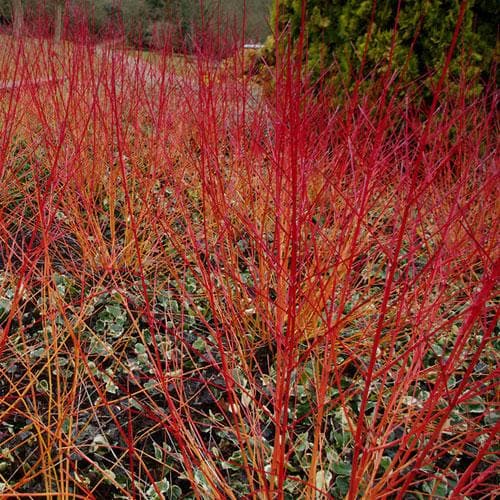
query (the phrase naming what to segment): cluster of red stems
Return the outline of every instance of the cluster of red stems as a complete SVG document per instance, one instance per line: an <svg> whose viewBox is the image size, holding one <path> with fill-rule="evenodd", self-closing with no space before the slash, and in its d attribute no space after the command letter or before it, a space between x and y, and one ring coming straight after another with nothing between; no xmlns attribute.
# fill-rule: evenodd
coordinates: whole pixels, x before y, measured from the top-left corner
<svg viewBox="0 0 500 500"><path fill-rule="evenodd" d="M425 481L446 482L452 498L484 498L495 490L494 440L500 423L495 422L497 359L494 352L499 268L498 224L499 172L495 158L498 92L486 83L481 94L471 95L472 81L441 78L430 101L421 98L418 84L401 88L389 72L373 79L370 89L362 78L342 93L327 84L309 82L296 52L279 54L265 93L245 73L245 54L236 42L233 57L220 62L208 36L183 63L166 48L145 61L141 54L112 44L73 43L5 35L0 40L0 297L11 301L0 327L0 422L24 421L22 429L0 429L0 459L7 462L28 444L19 437L29 430L34 459L4 477L3 492L17 497L56 494L66 498L96 498L104 482L126 497L142 498L149 486L161 498L160 480L169 474L168 449L175 449L176 466L195 497L236 498L226 452L203 433L209 416L186 386L194 379L214 396L212 404L222 419L212 429L229 435L240 456L240 476L249 488L248 498L283 498L291 483L304 498L334 498L335 460L350 464L347 498L404 498ZM104 341L89 320L96 300L108 293L127 313L127 328L103 362L108 378L98 377L90 343ZM101 415L118 433L117 443L107 444L117 461L105 470L78 440L82 412ZM172 447L162 449L164 466L149 468L145 448L153 433L167 435ZM145 374L130 366L127 353L136 342L142 344L151 370ZM192 332L206 342L204 352L187 340L184 308L193 312L197 326ZM182 306L157 317L157 297L167 292ZM339 416L347 441L335 451L331 436L333 416ZM300 474L292 467L305 431L309 439ZM217 393L195 359L210 367L220 389ZM56 280L70 276L77 293L67 293ZM81 463L94 466L94 483L82 478ZM439 465L449 454L468 461L458 474L453 459ZM300 395L304 393L309 409L297 417ZM144 387L147 379L162 397L152 397ZM479 399L485 406L480 413L467 410ZM32 361L35 349L46 350L41 362ZM119 388L120 400L108 390L111 382ZM139 418L147 419L148 429L134 425ZM117 478L118 472L129 479L126 487ZM389 467L383 459L392 450Z"/></svg>

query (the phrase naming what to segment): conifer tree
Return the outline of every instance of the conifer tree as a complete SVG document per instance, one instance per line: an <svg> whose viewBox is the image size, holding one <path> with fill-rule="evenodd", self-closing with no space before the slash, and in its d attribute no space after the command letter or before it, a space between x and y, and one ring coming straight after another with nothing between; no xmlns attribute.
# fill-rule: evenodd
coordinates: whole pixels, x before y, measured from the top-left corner
<svg viewBox="0 0 500 500"><path fill-rule="evenodd" d="M307 0L305 25L308 48L308 68L317 75L324 70L333 69L332 62L338 67L341 73L348 81L356 78L361 67L366 75L370 70L381 74L387 70L398 70L406 81L433 73L438 74L443 65L456 25L461 4L461 0L406 0L402 2L395 0L339 0ZM470 0L467 5L458 43L450 70L452 74L457 74L461 65L466 64L471 77L488 71L496 51L498 56L498 19L495 15L495 3L487 0ZM276 21L280 31L287 30L292 40L297 40L301 27L302 0L277 0L273 8L272 26Z"/></svg>

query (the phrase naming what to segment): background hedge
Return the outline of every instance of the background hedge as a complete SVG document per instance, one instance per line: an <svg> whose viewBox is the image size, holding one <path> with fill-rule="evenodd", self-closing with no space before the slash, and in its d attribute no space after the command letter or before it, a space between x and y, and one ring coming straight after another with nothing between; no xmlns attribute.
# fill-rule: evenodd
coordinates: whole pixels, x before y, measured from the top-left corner
<svg viewBox="0 0 500 500"><path fill-rule="evenodd" d="M166 38L178 48L190 46L194 26L199 28L203 14L203 22L215 31L222 30L238 37L242 36L243 14L245 12L245 42L263 42L270 32L268 22L272 0L90 0L20 0L25 18L25 32L49 36L54 30L56 6L63 4L65 29L67 36L71 31L71 27L78 23L88 23L92 34L99 36L112 29L124 28L129 42L138 46L152 47L162 44ZM0 0L0 24L7 28L12 25L15 0Z"/></svg>

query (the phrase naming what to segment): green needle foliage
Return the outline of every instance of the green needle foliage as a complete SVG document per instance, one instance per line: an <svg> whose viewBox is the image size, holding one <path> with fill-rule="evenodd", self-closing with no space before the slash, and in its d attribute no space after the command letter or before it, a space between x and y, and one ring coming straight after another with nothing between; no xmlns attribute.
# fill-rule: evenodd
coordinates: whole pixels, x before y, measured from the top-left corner
<svg viewBox="0 0 500 500"><path fill-rule="evenodd" d="M317 77L327 69L337 66L343 79L348 82L355 81L361 69L364 75L374 71L380 74L397 70L403 81L407 82L423 76L438 75L443 67L457 21L461 2L457 0L408 0L403 2L395 0L307 0L305 27L308 46L308 68ZM455 54L449 69L451 75L457 75L467 61L467 78L488 74L495 52L498 56L497 21L494 2L483 0L468 1ZM277 27L279 32L288 29L292 40L298 40L302 25L302 0L278 0L274 5L272 26ZM270 39L267 46L274 47L274 41Z"/></svg>

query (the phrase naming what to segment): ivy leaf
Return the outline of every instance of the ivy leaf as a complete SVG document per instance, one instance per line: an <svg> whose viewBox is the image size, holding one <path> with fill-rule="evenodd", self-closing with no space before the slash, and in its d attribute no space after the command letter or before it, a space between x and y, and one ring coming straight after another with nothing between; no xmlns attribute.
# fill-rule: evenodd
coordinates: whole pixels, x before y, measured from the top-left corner
<svg viewBox="0 0 500 500"><path fill-rule="evenodd" d="M349 477L351 475L351 471L352 469L351 464L343 462L338 462L334 464L333 465L333 470L337 475Z"/></svg>

